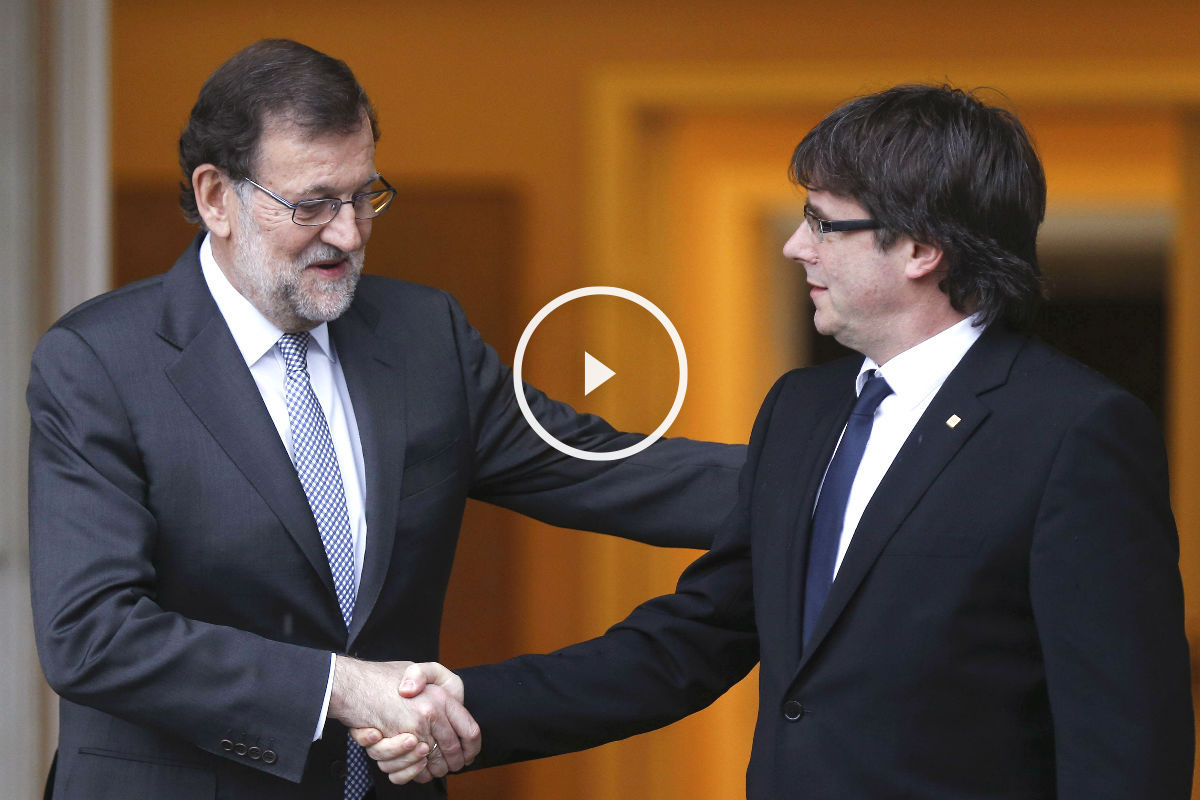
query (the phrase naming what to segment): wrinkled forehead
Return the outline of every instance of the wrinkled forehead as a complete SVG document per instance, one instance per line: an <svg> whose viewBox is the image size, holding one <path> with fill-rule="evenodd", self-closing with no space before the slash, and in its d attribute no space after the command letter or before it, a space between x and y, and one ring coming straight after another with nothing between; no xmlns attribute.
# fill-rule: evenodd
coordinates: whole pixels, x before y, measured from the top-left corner
<svg viewBox="0 0 1200 800"><path fill-rule="evenodd" d="M289 191L295 194L331 196L357 190L377 177L375 166L375 143L370 126L365 119L357 130L316 132L287 122L277 122L264 128L254 159L254 172L261 181L269 181L276 191Z"/></svg>

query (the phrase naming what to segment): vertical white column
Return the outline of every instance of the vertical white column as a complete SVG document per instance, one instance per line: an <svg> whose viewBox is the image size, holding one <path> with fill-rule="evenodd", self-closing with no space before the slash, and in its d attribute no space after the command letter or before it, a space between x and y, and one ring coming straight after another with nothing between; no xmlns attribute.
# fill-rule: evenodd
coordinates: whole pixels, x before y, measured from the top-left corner
<svg viewBox="0 0 1200 800"><path fill-rule="evenodd" d="M26 515L26 456L28 425L23 396L36 322L38 258L36 111L36 0L11 0L0 5L0 161L5 177L0 183L0 377L0 720L0 768L6 796L24 799L38 797L47 760L42 747L42 699L44 690L35 656L30 615Z"/></svg>
<svg viewBox="0 0 1200 800"><path fill-rule="evenodd" d="M110 286L111 250L109 0L8 0L0 5L0 164L5 178L0 183L0 721L0 773L4 797L25 800L39 799L56 738L56 704L41 675L34 646L29 597L26 461L29 422L24 399L30 356L39 331L52 321L39 316L41 310L53 317ZM39 105L39 88L48 94Z"/></svg>
<svg viewBox="0 0 1200 800"><path fill-rule="evenodd" d="M58 0L54 3L52 71L53 113L49 134L52 145L48 191L53 192L52 214L44 222L51 227L49 263L53 280L51 311L55 317L81 302L106 290L110 286L112 244L110 114L111 69L109 60L110 0Z"/></svg>

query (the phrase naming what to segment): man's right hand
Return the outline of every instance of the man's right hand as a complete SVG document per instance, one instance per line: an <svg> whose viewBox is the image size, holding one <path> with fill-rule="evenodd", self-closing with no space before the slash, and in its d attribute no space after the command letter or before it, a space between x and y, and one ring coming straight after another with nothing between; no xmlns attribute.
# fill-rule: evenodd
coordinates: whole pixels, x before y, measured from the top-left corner
<svg viewBox="0 0 1200 800"><path fill-rule="evenodd" d="M334 681L328 714L351 728L358 742L368 748L368 754L378 761L393 783L424 782L462 768L473 761L480 748L480 728L463 706L463 685L457 676L437 663L415 665L410 662L366 662L339 655L335 658Z"/></svg>
<svg viewBox="0 0 1200 800"><path fill-rule="evenodd" d="M437 772L439 753L446 753L446 745L437 737L438 748L428 755L426 771L416 770L419 761L414 757L414 747L419 747L412 735L406 732L388 736L376 727L355 728L351 732L355 739L378 764L392 782L398 784L413 780L423 783L434 777L441 777L446 771ZM452 672L437 662L408 665L398 688L401 697L415 701L432 692L443 692L450 695L460 707L465 700L463 682ZM451 743L451 747L460 746L462 765L450 767L452 772L472 762L480 750L480 728L463 708L462 710L469 723L465 730L457 725L453 725L459 741ZM445 756L449 764L450 753Z"/></svg>

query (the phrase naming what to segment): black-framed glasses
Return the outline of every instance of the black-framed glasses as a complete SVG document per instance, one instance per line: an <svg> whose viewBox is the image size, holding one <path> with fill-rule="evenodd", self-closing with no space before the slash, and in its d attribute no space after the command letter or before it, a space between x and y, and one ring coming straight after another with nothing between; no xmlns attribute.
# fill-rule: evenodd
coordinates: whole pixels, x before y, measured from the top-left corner
<svg viewBox="0 0 1200 800"><path fill-rule="evenodd" d="M875 219L860 219L831 221L818 217L806 202L803 209L805 219L812 233L819 242L823 242L825 233L839 232L880 229L880 225Z"/></svg>
<svg viewBox="0 0 1200 800"><path fill-rule="evenodd" d="M388 208L396 195L396 191L381 175L377 179L385 187L353 195L348 201L337 198L321 198L305 200L295 203L290 202L269 189L248 178L243 179L292 211L292 222L302 226L320 226L328 223L335 219L343 204L351 203L356 219L360 220L371 219L380 215Z"/></svg>

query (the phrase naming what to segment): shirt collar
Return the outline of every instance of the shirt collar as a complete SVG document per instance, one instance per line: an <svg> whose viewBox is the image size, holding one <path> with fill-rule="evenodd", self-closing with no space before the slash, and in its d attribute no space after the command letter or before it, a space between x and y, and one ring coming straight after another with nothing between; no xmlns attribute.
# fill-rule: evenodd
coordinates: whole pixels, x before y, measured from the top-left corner
<svg viewBox="0 0 1200 800"><path fill-rule="evenodd" d="M211 234L206 234L200 248L200 261L203 275L209 289L247 365L251 366L272 350L284 332L267 319L255 306L235 289L216 262L211 245ZM335 363L336 357L331 346L327 323L322 323L310 331L310 348L315 344L317 350Z"/></svg>
<svg viewBox="0 0 1200 800"><path fill-rule="evenodd" d="M938 390L962 358L983 332L984 328L975 324L977 316L973 315L897 355L881 366L868 357L864 361L856 380L856 392L860 393L869 376L868 371L877 370L892 389L897 402L913 408Z"/></svg>

